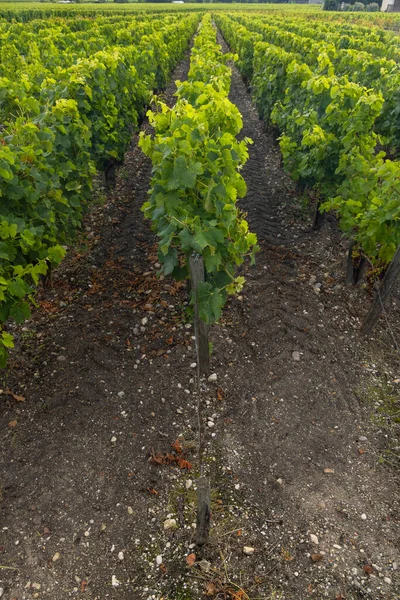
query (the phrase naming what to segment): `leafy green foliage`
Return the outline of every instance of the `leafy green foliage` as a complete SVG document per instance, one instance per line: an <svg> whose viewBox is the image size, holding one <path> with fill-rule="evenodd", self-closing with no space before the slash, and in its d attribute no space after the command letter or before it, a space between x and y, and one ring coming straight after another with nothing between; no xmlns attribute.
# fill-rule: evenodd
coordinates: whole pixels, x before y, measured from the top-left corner
<svg viewBox="0 0 400 600"><path fill-rule="evenodd" d="M157 112L148 112L150 122L156 131L154 137L141 134L140 146L153 162L152 187L149 200L143 207L144 215L151 219L159 238L159 257L164 273L180 277L189 275L187 264L189 256L195 251L203 256L208 280L199 287L198 296L201 317L207 324L218 320L227 296L241 290L244 280L234 275L236 267L242 263L247 254L253 259L257 247L255 234L249 232L247 223L235 202L246 194L246 185L239 171L248 157L247 147L250 140L237 141L236 137L242 128L242 119L239 111L228 99L231 72L225 63L231 56L223 56L215 40L216 33L210 22L210 17L206 15L194 44L188 81L178 84L176 105L171 109L161 102L157 103Z"/></svg>

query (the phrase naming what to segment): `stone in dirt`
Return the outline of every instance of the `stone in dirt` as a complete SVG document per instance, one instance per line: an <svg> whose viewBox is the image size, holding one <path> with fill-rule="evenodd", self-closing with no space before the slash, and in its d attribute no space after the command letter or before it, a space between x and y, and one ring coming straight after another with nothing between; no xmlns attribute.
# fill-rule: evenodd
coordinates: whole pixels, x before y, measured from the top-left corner
<svg viewBox="0 0 400 600"><path fill-rule="evenodd" d="M311 541L314 545L318 545L319 543L318 537L314 534L310 534L310 539Z"/></svg>
<svg viewBox="0 0 400 600"><path fill-rule="evenodd" d="M177 528L177 523L176 519L170 518L172 519L166 519L164 522L164 530L175 529Z"/></svg>
<svg viewBox="0 0 400 600"><path fill-rule="evenodd" d="M324 556L321 554L315 553L317 554L312 554L311 557L312 562L319 562L323 560Z"/></svg>
<svg viewBox="0 0 400 600"><path fill-rule="evenodd" d="M301 359L300 352L296 351L293 351L292 354L292 358L295 362L299 362Z"/></svg>
<svg viewBox="0 0 400 600"><path fill-rule="evenodd" d="M208 378L208 382L216 382L217 380L217 375L218 374L215 373L211 374Z"/></svg>
<svg viewBox="0 0 400 600"><path fill-rule="evenodd" d="M243 548L243 553L248 556L250 556L254 554L255 550L255 548L253 547L246 546L244 547Z"/></svg>

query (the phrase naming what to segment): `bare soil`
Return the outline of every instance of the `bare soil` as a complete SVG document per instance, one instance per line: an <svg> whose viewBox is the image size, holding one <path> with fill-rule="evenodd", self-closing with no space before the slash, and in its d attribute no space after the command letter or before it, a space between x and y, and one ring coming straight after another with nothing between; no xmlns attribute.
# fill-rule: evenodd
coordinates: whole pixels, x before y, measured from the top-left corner
<svg viewBox="0 0 400 600"><path fill-rule="evenodd" d="M238 72L234 67L231 98L243 114L244 134L254 140L244 174L249 190L241 205L261 243L256 266L242 269L248 281L242 296L229 302L220 324L212 327L212 370L218 380L201 382L201 416L205 439L205 463L212 490L212 524L209 544L200 550L194 546L198 433L193 331L185 286L157 276L156 241L140 211L149 186L151 165L138 149L136 135L111 195L100 187L83 234L53 278L52 287L39 290L38 307L29 323L14 330L18 342L7 371L1 375L0 442L1 529L0 596L7 600L49 599L194 600L213 598L229 600L267 599L394 600L400 595L399 567L398 416L400 365L395 340L400 340L398 298L393 298L388 313L370 339L363 338L358 331L372 298L364 287L344 287L345 247L333 218L325 219L319 232L311 231L309 214L280 165L280 151L272 135L265 133ZM185 79L188 60L175 71L174 78ZM173 84L166 91L167 102L173 102Z"/></svg>

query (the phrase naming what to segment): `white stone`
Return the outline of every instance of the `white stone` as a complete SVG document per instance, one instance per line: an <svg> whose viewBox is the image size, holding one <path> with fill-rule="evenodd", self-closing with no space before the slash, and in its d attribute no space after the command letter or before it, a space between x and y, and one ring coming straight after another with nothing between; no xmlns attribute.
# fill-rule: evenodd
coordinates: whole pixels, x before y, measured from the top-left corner
<svg viewBox="0 0 400 600"><path fill-rule="evenodd" d="M148 322L148 318L146 317L144 317L141 321L142 326L145 326Z"/></svg>
<svg viewBox="0 0 400 600"><path fill-rule="evenodd" d="M123 391L119 391L121 392L117 392L119 393L117 394L119 398L123 398L125 396L125 392Z"/></svg>
<svg viewBox="0 0 400 600"><path fill-rule="evenodd" d="M283 485L283 480L282 478L278 478L276 482L278 485Z"/></svg>
<svg viewBox="0 0 400 600"><path fill-rule="evenodd" d="M159 566L163 563L163 559L162 555L157 555L156 559L156 563L158 567Z"/></svg>
<svg viewBox="0 0 400 600"><path fill-rule="evenodd" d="M121 550L118 554L118 559L121 561L125 560L124 559L124 554Z"/></svg>
<svg viewBox="0 0 400 600"><path fill-rule="evenodd" d="M187 490L191 488L193 484L193 481L191 479L187 479L189 480L186 480L185 486Z"/></svg>
<svg viewBox="0 0 400 600"><path fill-rule="evenodd" d="M217 375L218 374L215 373L211 374L208 378L208 382L213 382L217 381Z"/></svg>
<svg viewBox="0 0 400 600"><path fill-rule="evenodd" d="M197 363L196 362L192 362L194 363L191 363L190 367L193 369L197 367Z"/></svg>
<svg viewBox="0 0 400 600"><path fill-rule="evenodd" d="M384 577L384 582L390 585L392 582L390 578L388 577Z"/></svg>
<svg viewBox="0 0 400 600"><path fill-rule="evenodd" d="M314 545L318 545L319 543L318 537L314 534L310 534L310 539L311 541Z"/></svg>
<svg viewBox="0 0 400 600"><path fill-rule="evenodd" d="M213 428L214 426L214 422L212 421L208 421L208 422L207 424L209 428Z"/></svg>
<svg viewBox="0 0 400 600"><path fill-rule="evenodd" d="M177 523L176 519L171 518L164 520L164 530L175 529L177 528Z"/></svg>
<svg viewBox="0 0 400 600"><path fill-rule="evenodd" d="M300 353L297 351L293 351L292 354L292 359L297 362L299 362L301 360Z"/></svg>
<svg viewBox="0 0 400 600"><path fill-rule="evenodd" d="M367 518L367 516L364 512L362 515L361 513L361 518L362 520L366 520Z"/></svg>
<svg viewBox="0 0 400 600"><path fill-rule="evenodd" d="M111 441L111 443L115 443L117 441L117 437L116 436L112 436Z"/></svg>
<svg viewBox="0 0 400 600"><path fill-rule="evenodd" d="M250 556L254 554L255 550L255 548L246 546L244 547L243 548L243 553L248 556Z"/></svg>
<svg viewBox="0 0 400 600"><path fill-rule="evenodd" d="M56 552L52 558L53 563L54 562L58 561L60 557L60 553L58 552Z"/></svg>
<svg viewBox="0 0 400 600"><path fill-rule="evenodd" d="M120 583L114 574L113 576L112 574L112 585L113 587L117 587L121 584Z"/></svg>

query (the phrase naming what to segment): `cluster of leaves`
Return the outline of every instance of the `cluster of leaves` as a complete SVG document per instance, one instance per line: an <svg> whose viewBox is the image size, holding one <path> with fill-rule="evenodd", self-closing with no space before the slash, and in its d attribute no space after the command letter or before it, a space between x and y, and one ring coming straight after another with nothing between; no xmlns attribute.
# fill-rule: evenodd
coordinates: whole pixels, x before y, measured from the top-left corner
<svg viewBox="0 0 400 600"><path fill-rule="evenodd" d="M64 53L63 27L56 21L53 45L31 48L29 31L23 35L16 24L11 24L3 34L14 42L15 30L22 35L18 46L6 42L1 48L3 63L0 68L0 115L2 124L0 138L0 365L5 366L7 351L13 344L12 337L1 327L9 317L20 323L29 316L34 287L50 265L59 263L65 252L64 246L79 228L85 206L90 200L92 179L97 169L103 169L109 160L121 158L129 142L132 132L151 97L152 91L164 84L172 67L180 58L199 20L195 15L159 25L159 30L152 25L138 43L127 45L119 29L119 20L104 24L102 41L106 49L85 57L93 46L87 40L82 46L82 57L75 64L62 66L61 57ZM108 39L115 43L117 37L122 39L122 45L108 45ZM83 31L92 24L85 20ZM30 52L29 59L19 53ZM35 31L35 22L31 22L31 29ZM49 29L51 24L47 23L42 26ZM72 26L79 28L79 21Z"/></svg>
<svg viewBox="0 0 400 600"><path fill-rule="evenodd" d="M242 290L244 277L235 277L235 269L249 255L252 261L257 248L256 235L248 231L248 225L235 202L246 194L246 185L239 171L248 158L248 138L239 142L236 137L242 128L242 120L239 110L228 100L231 72L226 63L233 55L222 55L210 16L205 15L193 49L188 81L182 83L178 82L177 101L172 110L162 103L157 103L158 112L148 112L149 118L155 130L155 136L141 135L140 146L153 162L153 175L149 201L142 206L145 216L151 219L159 238L159 260L165 273L180 278L188 278L188 259L193 252L203 255L207 275L206 282L199 284L198 295L200 316L207 324L218 320L227 295Z"/></svg>
<svg viewBox="0 0 400 600"><path fill-rule="evenodd" d="M256 102L261 115L276 124L281 132L280 144L285 166L295 180L300 182L301 187L316 188L324 201L321 210L335 210L338 214L342 228L363 250L376 266L385 267L391 260L400 241L400 165L398 161L385 159L385 152L377 152L377 147L388 145L388 139L376 132L377 123L388 126L388 136L392 133L386 119L390 113L380 89L371 89L350 80L347 74L337 75L332 57L336 56L345 71L356 62L356 56L347 50L347 59L342 51L333 52L327 44L325 53L320 42L316 42L319 55L315 64L310 58L314 50L299 51L301 39L294 42L290 34L291 43L284 48L277 44L255 42L252 83ZM363 77L378 80L379 72L389 88L393 72L398 79L399 70L394 62L372 58L355 71ZM228 17L219 14L217 18L228 41L233 44L238 34L236 22ZM303 39L310 46L314 46L309 36ZM262 31L264 25L256 24L257 30ZM284 39L288 36L284 31L279 39ZM378 45L380 35L374 33Z"/></svg>

